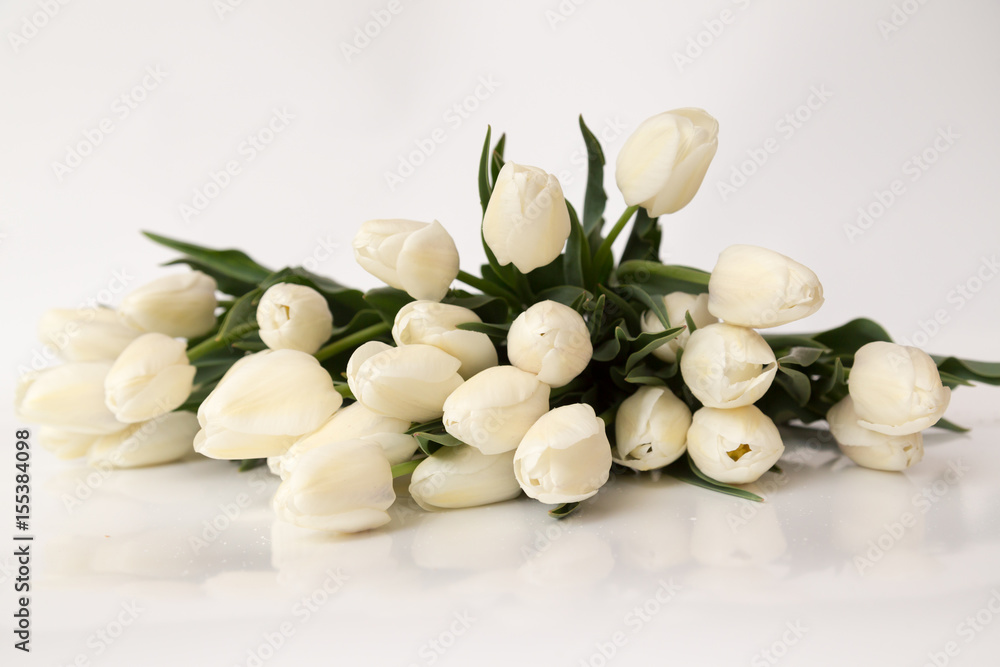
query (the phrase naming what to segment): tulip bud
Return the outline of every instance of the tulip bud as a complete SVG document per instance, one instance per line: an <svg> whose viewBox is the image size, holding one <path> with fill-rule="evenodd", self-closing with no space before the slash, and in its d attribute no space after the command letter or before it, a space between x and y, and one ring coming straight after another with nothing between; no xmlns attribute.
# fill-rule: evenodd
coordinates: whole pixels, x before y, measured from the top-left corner
<svg viewBox="0 0 1000 667"><path fill-rule="evenodd" d="M681 356L680 368L685 383L694 395L706 406L716 408L733 408L750 405L766 393L772 382L777 371L776 358L771 348L759 334L751 329L718 322L696 330L690 337Z"/></svg>
<svg viewBox="0 0 1000 667"><path fill-rule="evenodd" d="M191 393L196 369L188 360L184 343L163 334L151 333L136 338L122 353L111 367L104 382L106 404L119 421L129 423L145 421L172 411L184 403Z"/></svg>
<svg viewBox="0 0 1000 667"><path fill-rule="evenodd" d="M778 461L785 449L777 428L771 419L755 406L749 405L732 409L702 408L695 412L687 436L687 450L697 467L709 477L720 482L734 484L744 484L756 481Z"/></svg>
<svg viewBox="0 0 1000 667"><path fill-rule="evenodd" d="M350 389L359 402L373 412L413 422L425 422L442 416L445 399L463 383L457 372L461 365L459 360L436 347L419 344L394 347L373 340L357 348L350 358L346 372Z"/></svg>
<svg viewBox="0 0 1000 667"><path fill-rule="evenodd" d="M317 429L340 407L343 398L335 390L330 376L313 356L294 350L267 350L243 357L230 368L198 409L198 420L202 429L196 436L194 444L196 451L210 458L231 459L259 458L283 454L299 436Z"/></svg>
<svg viewBox="0 0 1000 667"><path fill-rule="evenodd" d="M548 300L534 304L515 319L509 330L507 340L509 357L511 364L527 372L536 374L539 380L555 388L566 385L583 371L591 360L593 349L587 324L576 310L554 301Z"/></svg>
<svg viewBox="0 0 1000 667"><path fill-rule="evenodd" d="M662 297L668 320L671 327L686 326L686 319L685 314L689 313L696 327L701 328L719 321L707 311L708 294L693 295L682 292L673 292ZM673 364L677 359L677 352L685 346L690 335L689 331L685 328L678 336L654 349L652 354L663 361ZM641 331L649 333L656 333L664 331L665 327L654 311L648 310L643 315L641 322Z"/></svg>
<svg viewBox="0 0 1000 667"><path fill-rule="evenodd" d="M559 256L571 230L571 223L564 195L556 177L540 169L507 162L498 174L482 223L483 237L501 266L513 263L522 274L550 263Z"/></svg>
<svg viewBox="0 0 1000 667"><path fill-rule="evenodd" d="M122 323L116 311L106 308L86 308L84 309L53 309L45 312L39 322L38 333L40 340L55 347L61 357L68 361L113 361L128 344L141 333Z"/></svg>
<svg viewBox="0 0 1000 667"><path fill-rule="evenodd" d="M326 300L321 294L311 287L289 283L278 283L267 289L261 298L255 313L261 339L271 349L291 349L313 354L330 338L333 330L333 318Z"/></svg>
<svg viewBox="0 0 1000 667"><path fill-rule="evenodd" d="M935 424L944 414L950 401L950 389L943 386L938 369L932 358L920 349L887 342L871 342L860 348L855 355L848 381L850 393L861 427L889 435L904 435L921 431Z"/></svg>
<svg viewBox="0 0 1000 667"><path fill-rule="evenodd" d="M550 388L534 375L512 366L497 366L477 374L455 390L444 403L443 423L448 433L485 454L496 454L514 450L532 425L548 411Z"/></svg>
<svg viewBox="0 0 1000 667"><path fill-rule="evenodd" d="M194 338L209 332L216 325L215 312L217 302L215 294L217 287L214 279L198 270L185 273L165 276L136 289L124 297L119 307L119 316L125 324L140 331L162 333L172 337Z"/></svg>
<svg viewBox="0 0 1000 667"><path fill-rule="evenodd" d="M414 301L403 306L397 313L392 330L392 337L398 346L417 344L424 344L436 347L458 359L462 364L458 372L465 380L483 370L498 365L497 350L487 334L457 329L458 324L473 322L480 323L481 319L471 310L463 307L429 301Z"/></svg>
<svg viewBox="0 0 1000 667"><path fill-rule="evenodd" d="M846 396L829 410L826 417L831 431L841 450L847 457L862 467L888 471L901 471L920 461L923 456L923 440L922 433L918 432L901 435L889 435L868 429L860 425L854 402L851 396Z"/></svg>
<svg viewBox="0 0 1000 667"><path fill-rule="evenodd" d="M387 510L395 500L391 467L379 445L361 440L346 440L332 443L304 452L296 469L280 484L273 501L273 506L279 518L304 528L340 532L359 532L380 526L390 521Z"/></svg>
<svg viewBox="0 0 1000 667"><path fill-rule="evenodd" d="M693 108L682 108L656 115L644 121L626 141L618 155L615 174L617 184L629 206L642 206L653 217L676 212L688 204L699 189L718 147L718 122L704 110Z"/></svg>
<svg viewBox="0 0 1000 667"><path fill-rule="evenodd" d="M88 455L88 463L93 467L110 466L117 468L130 468L162 464L175 461L194 451L193 440L199 429L198 421L195 415L189 412L173 412L145 422L134 424L119 433L104 436L95 442Z"/></svg>
<svg viewBox="0 0 1000 667"><path fill-rule="evenodd" d="M708 308L711 314L728 323L753 328L770 328L798 320L815 313L824 303L823 289L815 273L803 265L775 251L748 245L734 245L725 249L720 255L710 277Z"/></svg>
<svg viewBox="0 0 1000 667"><path fill-rule="evenodd" d="M410 496L425 510L452 509L485 505L511 499L520 495L521 490L513 470L514 451L491 455L485 454L475 448L466 446L443 447L421 462L412 473L409 489Z"/></svg>
<svg viewBox="0 0 1000 667"><path fill-rule="evenodd" d="M340 441L371 438L383 447L387 457L392 465L404 462L412 456L418 445L413 437L404 434L410 427L409 421L385 416L371 411L358 401L338 411L316 430L296 440L286 453L277 459L271 470L285 479L294 470L302 454L323 445ZM398 436L376 439L375 436Z"/></svg>
<svg viewBox="0 0 1000 667"><path fill-rule="evenodd" d="M448 289L459 273L459 258L457 249L452 238L439 222L426 223L398 219L394 220L371 220L363 223L353 240L355 258L362 268L392 287L403 290L416 299L439 301L447 294Z"/></svg>
<svg viewBox="0 0 1000 667"><path fill-rule="evenodd" d="M101 436L92 434L85 434L47 426L43 426L35 432L36 442L44 449L52 453L59 459L72 459L85 456L92 446ZM122 427L128 426L122 423Z"/></svg>
<svg viewBox="0 0 1000 667"><path fill-rule="evenodd" d="M615 420L617 456L615 462L633 469L643 471L664 467L679 458L685 452L687 432L692 420L690 409L666 387L645 386L623 401L618 410Z"/></svg>
<svg viewBox="0 0 1000 667"><path fill-rule="evenodd" d="M612 460L610 444L606 435L604 422L597 417L592 407L586 404L573 404L554 409L541 417L528 431L517 448L514 459L514 473L521 487L528 496L548 505L581 501L594 495L608 480Z"/></svg>
<svg viewBox="0 0 1000 667"><path fill-rule="evenodd" d="M128 426L118 421L105 404L104 381L112 365L107 362L75 362L49 368L23 376L17 386L15 398L15 413L18 419L83 434L100 435L119 432Z"/></svg>

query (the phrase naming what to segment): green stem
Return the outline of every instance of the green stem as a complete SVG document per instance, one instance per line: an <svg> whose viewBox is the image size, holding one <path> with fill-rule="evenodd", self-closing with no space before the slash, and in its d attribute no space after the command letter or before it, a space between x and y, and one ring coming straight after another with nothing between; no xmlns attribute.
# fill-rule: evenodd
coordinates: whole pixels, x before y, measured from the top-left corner
<svg viewBox="0 0 1000 667"><path fill-rule="evenodd" d="M391 326L384 322L367 327L327 345L316 352L314 356L320 361L323 361L368 341L391 330Z"/></svg>
<svg viewBox="0 0 1000 667"><path fill-rule="evenodd" d="M631 206L624 211L622 215L611 230L606 238L599 247L594 256L594 266L600 266L604 257L611 254L612 245L626 225L639 208L638 206Z"/></svg>
<svg viewBox="0 0 1000 667"><path fill-rule="evenodd" d="M518 302L517 296L505 288L485 279L460 270L457 277L458 280L486 294L503 298L515 304Z"/></svg>
<svg viewBox="0 0 1000 667"><path fill-rule="evenodd" d="M214 337L205 340L187 351L188 361L194 361L199 358L217 350L226 347L230 342L227 338Z"/></svg>
<svg viewBox="0 0 1000 667"><path fill-rule="evenodd" d="M598 418L605 422L605 426L608 427L613 426L619 405L615 405L598 415Z"/></svg>
<svg viewBox="0 0 1000 667"><path fill-rule="evenodd" d="M392 477L395 478L403 476L412 473L423 459L417 459L419 460L410 461L398 464L391 467Z"/></svg>

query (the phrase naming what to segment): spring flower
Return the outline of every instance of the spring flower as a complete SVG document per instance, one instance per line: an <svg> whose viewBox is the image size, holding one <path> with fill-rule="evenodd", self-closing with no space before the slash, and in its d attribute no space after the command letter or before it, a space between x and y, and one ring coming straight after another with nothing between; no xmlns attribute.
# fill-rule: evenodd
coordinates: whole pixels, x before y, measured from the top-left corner
<svg viewBox="0 0 1000 667"><path fill-rule="evenodd" d="M105 404L104 383L112 364L106 362L74 362L48 368L41 371L25 375L18 384L15 397L15 413L18 419L82 434L100 435L114 433L123 430L127 425L118 421Z"/></svg>
<svg viewBox="0 0 1000 667"><path fill-rule="evenodd" d="M923 438L921 432L897 435L889 435L868 429L860 425L852 396L846 396L829 410L826 417L830 430L843 453L854 462L863 467L888 471L898 471L903 470L920 461L923 455Z"/></svg>
<svg viewBox="0 0 1000 667"><path fill-rule="evenodd" d="M746 484L757 480L778 461L785 449L779 433L772 420L755 406L749 405L733 409L703 408L694 413L691 426L687 436L687 450L698 468L708 476L720 482L734 484Z"/></svg>
<svg viewBox="0 0 1000 667"><path fill-rule="evenodd" d="M507 340L509 357L511 364L527 372L536 374L539 380L553 387L564 386L580 374L589 364L593 351L590 335L585 321L577 311L557 302L549 300L535 303L516 318L509 329Z"/></svg>
<svg viewBox="0 0 1000 667"><path fill-rule="evenodd" d="M616 455L615 462L634 469L644 471L663 467L679 458L685 452L687 432L692 420L690 408L668 389L664 387L645 386L621 403L615 419Z"/></svg>
<svg viewBox="0 0 1000 667"><path fill-rule="evenodd" d="M694 295L682 292L673 292L662 297L668 320L672 326L686 326L685 314L689 312L696 327L701 328L719 321L707 310L708 294ZM683 349L691 333L686 328L675 338L661 345L653 351L653 355L665 362L672 363L676 361L678 350ZM643 315L641 322L641 331L651 333L656 333L666 330L655 311L647 310Z"/></svg>
<svg viewBox="0 0 1000 667"><path fill-rule="evenodd" d="M392 337L398 346L417 344L433 345L461 361L459 375L467 379L487 368L497 365L498 359L496 349L489 336L483 333L457 329L458 324L473 322L480 323L481 319L471 310L463 307L430 301L414 301L405 305L397 312L392 330Z"/></svg>
<svg viewBox="0 0 1000 667"><path fill-rule="evenodd" d="M189 363L186 353L186 345L182 342L160 333L149 333L136 338L122 353L111 367L104 382L106 404L120 422L131 423L145 421L170 412L184 403L191 393L196 369Z"/></svg>
<svg viewBox="0 0 1000 667"><path fill-rule="evenodd" d="M96 441L90 449L88 455L88 464L97 467L107 465L117 468L129 468L162 464L175 461L194 451L193 440L199 429L198 420L193 413L183 411L170 413L145 422L130 425L127 429L118 433L103 436Z"/></svg>
<svg viewBox="0 0 1000 667"><path fill-rule="evenodd" d="M289 283L278 283L268 288L261 298L256 311L256 319L262 341L271 349L291 349L313 354L330 338L333 330L333 318L326 300L321 294L311 287Z"/></svg>
<svg viewBox="0 0 1000 667"><path fill-rule="evenodd" d="M759 334L751 329L718 322L696 330L688 340L681 358L680 367L684 381L694 395L706 406L717 408L732 408L750 405L763 396L771 384L777 371L776 358L771 348Z"/></svg>
<svg viewBox="0 0 1000 667"><path fill-rule="evenodd" d="M364 222L352 241L356 260L364 269L390 286L405 291L416 299L439 301L447 294L448 289L459 273L459 255L453 239L439 222L425 223L407 220L372 220Z"/></svg>
<svg viewBox="0 0 1000 667"><path fill-rule="evenodd" d="M108 308L87 308L83 309L52 309L45 312L39 322L38 334L41 341L54 347L62 358L68 361L113 361L140 332L122 323L116 311Z"/></svg>
<svg viewBox="0 0 1000 667"><path fill-rule="evenodd" d="M443 447L421 462L412 473L409 489L411 497L425 510L447 509L480 506L511 499L520 495L521 490L513 470L514 451L491 455L485 454L471 446Z"/></svg>
<svg viewBox="0 0 1000 667"><path fill-rule="evenodd" d="M185 273L170 275L155 280L127 294L122 301L118 311L120 319L129 326L139 331L162 333L172 337L194 338L207 333L215 326L216 292L217 286L214 279L198 270Z"/></svg>

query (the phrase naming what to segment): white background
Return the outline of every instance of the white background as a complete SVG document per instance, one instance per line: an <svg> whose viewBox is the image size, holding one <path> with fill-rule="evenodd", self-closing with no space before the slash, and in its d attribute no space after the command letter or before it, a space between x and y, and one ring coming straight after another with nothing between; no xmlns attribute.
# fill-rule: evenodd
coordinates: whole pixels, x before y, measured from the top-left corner
<svg viewBox="0 0 1000 667"><path fill-rule="evenodd" d="M141 228L211 246L240 246L270 267L316 261L318 271L364 288L376 283L353 264L349 239L360 222L381 216L441 221L455 237L467 271L481 263L476 166L486 126L508 133L507 158L558 174L571 201L581 201L585 177L576 115L607 137L609 218L624 208L610 169L622 141L646 116L680 106L703 106L720 121L720 148L694 203L665 221L664 259L710 269L721 248L750 242L780 250L814 269L823 281L828 303L801 328L828 328L860 314L875 317L900 339L971 358L999 359L996 201L1000 6L987 0L795 2L472 2L401 0L390 15L387 2L244 1L229 12L209 0L68 2L46 19L37 2L17 0L0 7L0 277L5 293L3 403L10 405L14 380L40 350L33 327L43 310L112 295L123 273L133 288L158 275L171 254L140 237ZM36 664L68 664L80 654L92 664L246 664L246 652L288 615L289 575L320 574L340 559L366 570L266 664L292 664L311 655L376 664L429 664L419 647L448 628L452 613L472 609L479 620L437 664L578 664L622 626L623 616L671 577L685 588L608 663L636 663L641 655L676 658L687 664L749 664L797 618L811 628L781 664L918 664L943 647L964 617L982 607L998 583L997 390L985 388L957 392L952 415L980 427L970 438L930 437L927 460L904 477L825 467L814 458L769 503L756 541L729 563L725 546L706 547L687 530L733 504L693 489L642 483L608 490L589 512L560 525L569 537L541 563L517 549L553 524L529 502L425 519L351 542L350 556L331 543L282 557L262 492L214 548L192 555L186 539L246 485L224 466L196 464L123 475L70 514L59 496L86 472L38 452L35 462L36 524L47 558L36 561ZM959 456L976 469L907 536L912 561L883 567L893 584L859 575L849 560L908 506L909 491L927 488ZM113 620L123 600L141 599L148 611L99 657L86 638ZM1000 621L975 636L949 664L978 665L1000 650ZM181 210L232 159L241 169L201 213L185 218ZM266 126L277 109L295 118L251 161L239 146ZM898 179L901 193L863 233L850 237L846 229ZM386 179L440 127L445 139L395 188ZM56 166L108 117L113 128L68 174ZM392 19L356 52L344 53L374 13ZM772 137L778 148L759 169L742 165ZM735 192L719 191L740 168L753 172ZM140 91L148 67L166 73L161 82ZM640 546L630 561L628 545L638 535L663 538ZM926 152L933 165L914 173L912 158ZM667 540L669 516L687 537ZM9 579L5 579L0 610L13 602Z"/></svg>

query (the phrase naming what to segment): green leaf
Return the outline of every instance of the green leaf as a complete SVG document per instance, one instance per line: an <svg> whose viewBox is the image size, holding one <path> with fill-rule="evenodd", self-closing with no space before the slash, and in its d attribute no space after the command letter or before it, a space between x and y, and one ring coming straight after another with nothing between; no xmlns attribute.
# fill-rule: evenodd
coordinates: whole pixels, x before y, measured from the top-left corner
<svg viewBox="0 0 1000 667"><path fill-rule="evenodd" d="M502 134L500 138L497 142L492 152L491 161L491 181L494 185L500 172L504 165L504 153L506 138L506 134Z"/></svg>
<svg viewBox="0 0 1000 667"><path fill-rule="evenodd" d="M932 426L957 433L967 433L970 429L954 423L947 419L941 418L937 423Z"/></svg>
<svg viewBox="0 0 1000 667"><path fill-rule="evenodd" d="M939 371L939 375L942 382L946 387L953 388L959 386L974 386L973 383L960 377L951 374L944 371Z"/></svg>
<svg viewBox="0 0 1000 667"><path fill-rule="evenodd" d="M562 519L568 516L580 506L581 502L572 502L570 503L564 503L553 509L548 512L548 515L556 519Z"/></svg>
<svg viewBox="0 0 1000 667"><path fill-rule="evenodd" d="M412 302L414 299L404 291L389 287L383 287L370 290L364 296L365 301L379 313L385 322L392 324L399 310L408 303Z"/></svg>
<svg viewBox="0 0 1000 667"><path fill-rule="evenodd" d="M599 141L586 125L582 115L579 115L579 124L587 150L588 162L588 174L585 194L583 219L582 223L583 231L588 238L593 239L598 236L603 225L603 215L607 200L607 196L603 186L605 158Z"/></svg>
<svg viewBox="0 0 1000 667"><path fill-rule="evenodd" d="M264 290L259 288L245 294L237 299L226 315L215 338L219 340L234 340L258 329L256 318L256 309Z"/></svg>
<svg viewBox="0 0 1000 667"><path fill-rule="evenodd" d="M571 307L573 303L581 297L593 299L593 295L587 290L581 287L565 285L560 285L543 290L536 295L537 301L548 300L552 300Z"/></svg>
<svg viewBox="0 0 1000 667"><path fill-rule="evenodd" d="M479 196L483 213L485 214L492 191L492 185L489 168L490 164L490 155L491 127L488 126L485 140L483 146L478 175L478 180Z"/></svg>
<svg viewBox="0 0 1000 667"><path fill-rule="evenodd" d="M866 318L858 318L834 329L811 336L814 340L826 346L838 354L847 354L852 356L861 347L871 342L880 341L891 342L891 337L878 323Z"/></svg>
<svg viewBox="0 0 1000 667"><path fill-rule="evenodd" d="M586 320L588 328L592 341L596 340L600 333L604 320L604 312L607 299L603 293L594 301L588 301L586 305Z"/></svg>
<svg viewBox="0 0 1000 667"><path fill-rule="evenodd" d="M615 327L614 336L606 341L596 348L592 355L592 360L600 362L609 362L613 360L623 348L623 346L629 339L628 333L621 327Z"/></svg>
<svg viewBox="0 0 1000 667"><path fill-rule="evenodd" d="M640 330L641 318L640 313L634 308L613 289L607 288L602 285L598 285L597 290L597 294L606 296L608 303L605 307L605 317L610 320L620 317L624 318L629 330L636 331Z"/></svg>
<svg viewBox="0 0 1000 667"><path fill-rule="evenodd" d="M1000 385L1000 363L969 360L952 357L932 356L940 371L964 380L979 382L992 385Z"/></svg>
<svg viewBox="0 0 1000 667"><path fill-rule="evenodd" d="M662 231L657 218L650 218L645 208L639 208L635 220L621 258L622 262L631 260L659 262L659 251L661 243Z"/></svg>
<svg viewBox="0 0 1000 667"><path fill-rule="evenodd" d="M566 284L585 288L589 286L591 270L590 264L591 258L589 245L583 228L572 205L566 200L567 208L571 223L571 229L563 259L564 280Z"/></svg>
<svg viewBox="0 0 1000 667"><path fill-rule="evenodd" d="M492 338L496 338L501 340L505 340L508 334L510 324L494 324L479 322L467 322L456 325L456 328L461 330L472 331L486 334Z"/></svg>
<svg viewBox="0 0 1000 667"><path fill-rule="evenodd" d="M698 328L693 319L691 315L689 310L685 312L684 316L685 318L685 323L689 332L694 333Z"/></svg>
<svg viewBox="0 0 1000 667"><path fill-rule="evenodd" d="M795 347L811 347L825 351L830 350L825 345L805 335L787 334L763 334L764 339L774 351L783 350L789 350Z"/></svg>
<svg viewBox="0 0 1000 667"><path fill-rule="evenodd" d="M437 419L431 421L412 425L406 432L407 435L415 435L416 433L443 430L443 424L441 419Z"/></svg>
<svg viewBox="0 0 1000 667"><path fill-rule="evenodd" d="M456 294L456 290L452 290L442 301L442 303L463 307L473 311L485 322L492 323L502 323L507 321L510 309L506 301L501 298L484 294L468 295Z"/></svg>
<svg viewBox="0 0 1000 667"><path fill-rule="evenodd" d="M763 498L758 495L738 487L713 480L700 471L689 455L685 456L663 469L664 473L681 481L696 486L729 495L757 502L763 502Z"/></svg>
<svg viewBox="0 0 1000 667"><path fill-rule="evenodd" d="M841 399L847 392L847 387L846 372L841 360L838 356L835 360L833 368L828 376L820 382L817 388L820 398L833 404Z"/></svg>
<svg viewBox="0 0 1000 667"><path fill-rule="evenodd" d="M813 347L798 346L790 349L788 353L777 360L780 365L792 364L806 367L811 365L819 359L824 353L824 349Z"/></svg>
<svg viewBox="0 0 1000 667"><path fill-rule="evenodd" d="M167 266L184 264L190 267L191 269L200 271L210 276L215 280L219 290L227 295L238 296L250 290L254 289L255 283L237 279L232 277L227 273L217 270L215 267L191 257L186 256L164 263L163 266Z"/></svg>
<svg viewBox="0 0 1000 667"><path fill-rule="evenodd" d="M334 380L333 384L335 390L345 399L352 400L356 400L356 397L354 395L347 382Z"/></svg>
<svg viewBox="0 0 1000 667"><path fill-rule="evenodd" d="M809 378L800 371L778 365L778 372L775 376L774 380L780 386L795 400L798 405L805 406L808 404L811 394L811 386Z"/></svg>
<svg viewBox="0 0 1000 667"><path fill-rule="evenodd" d="M231 278L248 283L257 284L273 272L257 263L242 251L234 249L216 250L173 239L150 232L142 231L146 237L159 244L185 254L207 267Z"/></svg>
<svg viewBox="0 0 1000 667"><path fill-rule="evenodd" d="M636 285L630 285L630 293L632 297L644 304L647 308L655 313L663 326L668 329L671 327L663 299L659 296L652 295L643 288Z"/></svg>
<svg viewBox="0 0 1000 667"><path fill-rule="evenodd" d="M419 448L427 454L431 455L441 447L451 447L466 444L447 433L434 434L423 432L418 432L413 434L417 440Z"/></svg>
<svg viewBox="0 0 1000 667"><path fill-rule="evenodd" d="M238 472L246 472L265 465L267 462L267 458L259 458L255 459L246 459L237 461L239 462Z"/></svg>
<svg viewBox="0 0 1000 667"><path fill-rule="evenodd" d="M617 277L620 283L630 285L641 286L646 292L665 295L677 291L695 294L707 292L710 273L694 268L676 265L664 265L654 261L630 260L620 263L617 272Z"/></svg>
<svg viewBox="0 0 1000 667"><path fill-rule="evenodd" d="M644 332L635 337L632 342L631 348L636 350L629 356L625 366L626 373L628 373L657 348L675 338L684 331L685 327L669 328L661 332Z"/></svg>
<svg viewBox="0 0 1000 667"><path fill-rule="evenodd" d="M666 381L657 375L655 371L644 364L641 364L625 374L624 381L630 384L646 385L651 386L666 386Z"/></svg>

